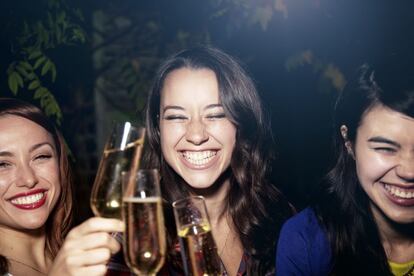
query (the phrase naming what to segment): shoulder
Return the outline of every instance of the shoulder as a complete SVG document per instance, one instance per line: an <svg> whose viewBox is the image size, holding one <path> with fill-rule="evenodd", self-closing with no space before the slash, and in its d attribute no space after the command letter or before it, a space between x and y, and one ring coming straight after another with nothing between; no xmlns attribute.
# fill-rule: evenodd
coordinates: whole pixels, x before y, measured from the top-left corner
<svg viewBox="0 0 414 276"><path fill-rule="evenodd" d="M325 233L319 223L314 212L312 208L307 208L302 211L286 221L282 227L279 239L279 245L284 245L286 242L290 249L292 246L299 247L305 247L318 245L318 244L327 242Z"/></svg>
<svg viewBox="0 0 414 276"><path fill-rule="evenodd" d="M310 208L306 208L286 221L282 227L282 231L283 231L287 233L297 233L299 232L303 234L307 234L309 232L321 232L322 230L321 226L319 224L316 216L314 211Z"/></svg>
<svg viewBox="0 0 414 276"><path fill-rule="evenodd" d="M323 271L329 271L329 265L331 256L329 243L325 232L319 223L313 209L307 208L291 218L283 225L278 242L276 260L276 268L280 275L324 275Z"/></svg>

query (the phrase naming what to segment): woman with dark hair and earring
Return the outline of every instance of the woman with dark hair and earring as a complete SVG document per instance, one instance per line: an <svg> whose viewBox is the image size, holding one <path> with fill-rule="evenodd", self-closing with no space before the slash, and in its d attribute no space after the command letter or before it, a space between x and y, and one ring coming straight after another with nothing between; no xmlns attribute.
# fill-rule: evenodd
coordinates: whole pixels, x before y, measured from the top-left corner
<svg viewBox="0 0 414 276"><path fill-rule="evenodd" d="M335 116L335 144L337 151L337 159L336 164L326 177L327 186L312 208L308 208L286 222L282 229L278 246L276 260L276 275L414 275L414 75L411 65L405 69L402 62L395 67L391 64L373 69L366 65L360 68L358 78L347 85L336 103Z"/></svg>
<svg viewBox="0 0 414 276"><path fill-rule="evenodd" d="M116 231L122 231L123 225L121 221L98 218L90 219L69 232L72 215L72 190L71 175L66 150L62 136L44 114L36 106L14 99L0 98L0 275L57 275L104 275L110 254L119 250L119 244L110 236L109 232Z"/></svg>
<svg viewBox="0 0 414 276"><path fill-rule="evenodd" d="M176 228L173 221L168 219L172 202L190 195L204 195L209 215L213 234L224 269L225 275L265 275L274 273L274 256L278 231L283 223L292 213L292 208L275 187L266 180L271 158L271 136L269 124L265 117L260 99L252 80L234 59L218 49L207 47L198 47L177 53L169 58L160 66L147 102L146 123L149 145L151 149L148 165L160 169L162 193L166 203L166 220L168 236L168 247L167 266L171 267L181 262L179 255Z"/></svg>

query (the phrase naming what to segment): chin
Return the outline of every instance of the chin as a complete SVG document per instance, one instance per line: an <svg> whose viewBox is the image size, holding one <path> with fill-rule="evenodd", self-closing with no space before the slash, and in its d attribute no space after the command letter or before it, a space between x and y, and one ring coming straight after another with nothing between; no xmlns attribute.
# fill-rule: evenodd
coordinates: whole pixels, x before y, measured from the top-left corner
<svg viewBox="0 0 414 276"><path fill-rule="evenodd" d="M414 218L411 214L411 216L398 216L390 217L391 220L398 224L408 225L413 224L414 224Z"/></svg>
<svg viewBox="0 0 414 276"><path fill-rule="evenodd" d="M27 220L26 220L24 224L21 224L21 227L28 230L34 230L42 228L46 224L47 218L47 217L45 218L35 218Z"/></svg>
<svg viewBox="0 0 414 276"><path fill-rule="evenodd" d="M183 178L184 180L191 188L196 189L207 189L211 187L216 183L217 177L213 176L203 176L201 177L191 177Z"/></svg>

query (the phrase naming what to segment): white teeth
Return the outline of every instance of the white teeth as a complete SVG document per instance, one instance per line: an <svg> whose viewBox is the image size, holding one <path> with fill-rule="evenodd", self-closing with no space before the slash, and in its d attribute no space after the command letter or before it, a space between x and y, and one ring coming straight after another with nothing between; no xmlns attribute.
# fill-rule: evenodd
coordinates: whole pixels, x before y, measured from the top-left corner
<svg viewBox="0 0 414 276"><path fill-rule="evenodd" d="M194 152L186 151L184 153L183 151L183 156L189 163L200 166L206 164L212 160L217 153L217 151L198 151Z"/></svg>
<svg viewBox="0 0 414 276"><path fill-rule="evenodd" d="M24 205L31 204L35 203L39 201L44 197L44 193L42 192L43 193L39 193L23 197L19 197L12 200L11 201L13 204L18 205Z"/></svg>
<svg viewBox="0 0 414 276"><path fill-rule="evenodd" d="M398 187L385 184L384 186L386 190L392 194L394 196L399 197L405 199L410 199L414 198L414 190L412 189L406 189Z"/></svg>

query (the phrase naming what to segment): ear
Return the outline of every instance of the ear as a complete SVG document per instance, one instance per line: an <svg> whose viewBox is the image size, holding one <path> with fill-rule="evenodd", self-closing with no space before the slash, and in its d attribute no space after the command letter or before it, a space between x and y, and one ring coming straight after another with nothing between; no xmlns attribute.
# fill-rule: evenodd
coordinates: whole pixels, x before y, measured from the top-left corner
<svg viewBox="0 0 414 276"><path fill-rule="evenodd" d="M355 160L353 148L351 141L348 138L348 129L346 125L342 125L340 128L341 135L344 141L344 144L347 150L348 154L350 154Z"/></svg>

